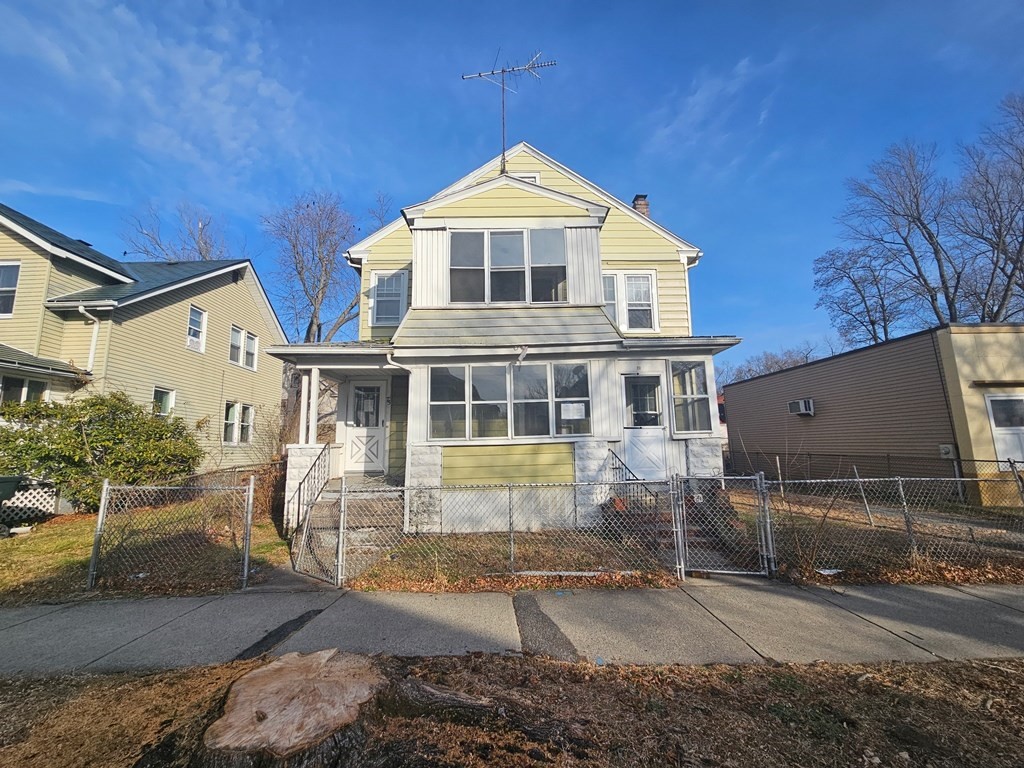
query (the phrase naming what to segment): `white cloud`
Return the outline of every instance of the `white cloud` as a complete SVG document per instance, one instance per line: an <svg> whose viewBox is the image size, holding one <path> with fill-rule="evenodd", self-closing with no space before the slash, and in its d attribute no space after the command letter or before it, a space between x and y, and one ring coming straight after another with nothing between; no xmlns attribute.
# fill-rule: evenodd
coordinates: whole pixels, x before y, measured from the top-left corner
<svg viewBox="0 0 1024 768"><path fill-rule="evenodd" d="M107 195L95 190L72 187L64 187L57 185L35 184L16 179L0 178L0 195L14 195L23 194L67 198L85 201L107 203L114 203L115 201Z"/></svg>
<svg viewBox="0 0 1024 768"><path fill-rule="evenodd" d="M68 107L87 133L127 143L136 153L140 165L191 176L190 186L235 202L251 193L253 177L285 156L299 172L316 164L320 148L300 119L300 97L274 73L274 60L265 53L262 23L233 1L214 4L144 4L130 7L107 0L79 0L67 3L49 3L24 11L0 7L0 47L10 56L25 60L46 71L55 91L76 107Z"/></svg>

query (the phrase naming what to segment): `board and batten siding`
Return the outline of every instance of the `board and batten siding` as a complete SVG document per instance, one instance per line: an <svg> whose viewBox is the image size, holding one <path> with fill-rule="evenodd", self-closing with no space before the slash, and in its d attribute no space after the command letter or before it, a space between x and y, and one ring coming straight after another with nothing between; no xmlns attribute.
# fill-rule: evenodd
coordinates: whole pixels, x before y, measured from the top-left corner
<svg viewBox="0 0 1024 768"><path fill-rule="evenodd" d="M276 448L280 429L280 409L282 389L282 362L265 354L266 346L283 342L269 325L254 299L258 291L250 270L236 283L229 273L117 309L114 314L108 361L104 374L93 386L105 392L123 391L138 403L150 402L155 385L175 391L174 414L202 430L201 445L208 453L203 467L231 466L268 460ZM221 443L225 402L235 401L256 406L253 443L234 446ZM257 370L253 371L229 362L230 329L233 324L258 336ZM190 303L207 312L205 351L201 353L185 348Z"/></svg>
<svg viewBox="0 0 1024 768"><path fill-rule="evenodd" d="M595 227L569 227L565 229L566 243L567 273L567 296L570 304L603 304L603 292L601 280L599 229Z"/></svg>
<svg viewBox="0 0 1024 768"><path fill-rule="evenodd" d="M574 481L574 449L572 443L540 443L534 444L463 446L445 446L442 450L442 484L446 486L461 485L519 483L570 483Z"/></svg>
<svg viewBox="0 0 1024 768"><path fill-rule="evenodd" d="M412 281L412 308L446 306L448 299L448 286L447 271L449 238L447 230L440 228L435 229L418 229L412 233L415 270Z"/></svg>
<svg viewBox="0 0 1024 768"><path fill-rule="evenodd" d="M799 453L872 456L889 455L939 458L939 445L954 443L954 435L946 400L938 354L931 334L920 334L724 387L730 453L771 456ZM789 401L813 398L815 415L811 417L789 414Z"/></svg>

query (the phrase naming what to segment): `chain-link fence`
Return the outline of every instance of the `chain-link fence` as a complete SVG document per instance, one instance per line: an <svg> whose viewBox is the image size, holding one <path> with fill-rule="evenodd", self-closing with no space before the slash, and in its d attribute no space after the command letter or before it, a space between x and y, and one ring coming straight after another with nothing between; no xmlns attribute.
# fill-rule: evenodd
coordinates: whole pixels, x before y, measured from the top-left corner
<svg viewBox="0 0 1024 768"><path fill-rule="evenodd" d="M766 482L779 564L807 578L814 573L872 580L900 571L1000 565L1024 566L1024 492L1015 477L975 479L907 478ZM734 504L750 500L750 494L733 495Z"/></svg>
<svg viewBox="0 0 1024 768"><path fill-rule="evenodd" d="M162 486L113 486L104 481L87 585L112 588L127 587L160 591L168 586L176 588L215 589L247 585L255 477L251 476L247 484L221 485L209 477L186 484Z"/></svg>
<svg viewBox="0 0 1024 768"><path fill-rule="evenodd" d="M890 454L845 454L801 452L750 452L736 449L723 453L727 475L752 476L762 471L768 480L780 481L822 479L834 480L864 478L921 477L950 478L966 477L971 478L1007 477L1013 473L1010 463L1005 461L946 458L935 456L909 456Z"/></svg>

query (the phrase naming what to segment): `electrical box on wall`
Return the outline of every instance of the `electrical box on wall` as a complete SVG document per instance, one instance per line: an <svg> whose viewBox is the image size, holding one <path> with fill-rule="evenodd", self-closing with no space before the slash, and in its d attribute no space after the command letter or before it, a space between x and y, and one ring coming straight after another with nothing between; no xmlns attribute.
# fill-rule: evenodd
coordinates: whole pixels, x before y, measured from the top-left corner
<svg viewBox="0 0 1024 768"><path fill-rule="evenodd" d="M942 459L952 459L956 458L955 444L939 444L939 457Z"/></svg>

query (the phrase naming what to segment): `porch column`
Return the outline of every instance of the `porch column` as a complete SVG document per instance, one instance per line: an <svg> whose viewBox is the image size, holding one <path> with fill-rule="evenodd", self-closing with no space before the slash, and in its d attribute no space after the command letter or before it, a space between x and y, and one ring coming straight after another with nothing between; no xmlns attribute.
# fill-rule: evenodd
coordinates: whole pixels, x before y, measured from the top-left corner
<svg viewBox="0 0 1024 768"><path fill-rule="evenodd" d="M309 393L309 416L308 439L308 444L314 444L318 443L318 426L320 373L319 368L315 367L310 370Z"/></svg>
<svg viewBox="0 0 1024 768"><path fill-rule="evenodd" d="M298 429L298 444L303 445L308 443L307 438L308 409L309 403L309 374L302 371L300 385L300 407Z"/></svg>

